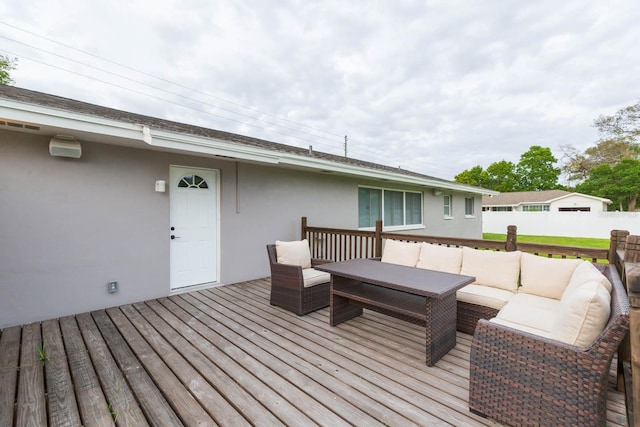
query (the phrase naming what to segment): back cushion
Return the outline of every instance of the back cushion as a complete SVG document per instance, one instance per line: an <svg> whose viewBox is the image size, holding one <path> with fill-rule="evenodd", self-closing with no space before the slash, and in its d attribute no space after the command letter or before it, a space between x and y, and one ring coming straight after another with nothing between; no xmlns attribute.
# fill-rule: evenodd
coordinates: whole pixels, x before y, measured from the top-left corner
<svg viewBox="0 0 640 427"><path fill-rule="evenodd" d="M403 242L390 239L385 239L383 254L381 260L383 262L413 267L417 264L421 247L421 244L415 243Z"/></svg>
<svg viewBox="0 0 640 427"><path fill-rule="evenodd" d="M442 246L424 243L421 246L419 257L416 267L421 268L457 274L459 274L461 269L463 252L462 253L462 248Z"/></svg>
<svg viewBox="0 0 640 427"><path fill-rule="evenodd" d="M602 284L610 294L612 290L612 286L609 280L590 262L586 261L582 261L576 268L573 273L565 290L565 293L568 292L582 284L591 281L596 281Z"/></svg>
<svg viewBox="0 0 640 427"><path fill-rule="evenodd" d="M463 256L460 274L472 276L476 277L476 284L490 286L516 292L518 285L518 281L520 270L520 259L522 254L520 251L508 252L499 252L488 250L478 250L466 247L463 247Z"/></svg>
<svg viewBox="0 0 640 427"><path fill-rule="evenodd" d="M569 292L565 293L560 302L560 308L551 331L551 338L573 345L584 347L589 346L602 331L606 325L610 315L610 307L611 297L609 293L599 281L592 281L583 284Z"/></svg>
<svg viewBox="0 0 640 427"><path fill-rule="evenodd" d="M582 260L578 260L547 258L526 253L523 252L521 262L521 286L520 291L530 294L557 299L561 298L566 288L573 273Z"/></svg>
<svg viewBox="0 0 640 427"><path fill-rule="evenodd" d="M284 241L276 241L276 245L277 263L296 265L305 268L311 268L311 259L309 247L307 239L305 239L301 241L282 242Z"/></svg>

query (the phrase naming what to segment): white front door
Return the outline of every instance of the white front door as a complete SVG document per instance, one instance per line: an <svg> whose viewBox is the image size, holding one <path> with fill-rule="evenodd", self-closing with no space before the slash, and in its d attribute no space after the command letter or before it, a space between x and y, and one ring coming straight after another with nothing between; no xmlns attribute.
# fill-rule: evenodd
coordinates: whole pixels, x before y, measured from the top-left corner
<svg viewBox="0 0 640 427"><path fill-rule="evenodd" d="M170 282L171 290L202 284L218 282L218 171L212 170L170 166Z"/></svg>

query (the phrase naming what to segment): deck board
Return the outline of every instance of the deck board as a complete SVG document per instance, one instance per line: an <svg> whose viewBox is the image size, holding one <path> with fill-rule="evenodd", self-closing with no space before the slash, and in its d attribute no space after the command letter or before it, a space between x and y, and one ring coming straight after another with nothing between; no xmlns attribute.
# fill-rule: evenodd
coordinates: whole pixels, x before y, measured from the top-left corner
<svg viewBox="0 0 640 427"><path fill-rule="evenodd" d="M80 415L73 388L73 384L66 356L59 324L57 320L49 320L42 323L42 329L43 345L46 350L46 354L48 358L44 364L47 389L48 414L49 426L76 426L81 424Z"/></svg>
<svg viewBox="0 0 640 427"><path fill-rule="evenodd" d="M73 425L127 425L198 426L233 425L362 425L497 426L502 425L470 413L467 406L471 336L457 333L457 345L431 368L424 364L424 330L416 325L366 310L362 316L331 328L327 308L300 317L269 304L269 279L262 279L92 312L4 330L0 336L0 425L48 425ZM623 426L627 424L624 395L614 390L615 379L612 374L607 417L608 426ZM49 360L42 362L37 354L43 342Z"/></svg>

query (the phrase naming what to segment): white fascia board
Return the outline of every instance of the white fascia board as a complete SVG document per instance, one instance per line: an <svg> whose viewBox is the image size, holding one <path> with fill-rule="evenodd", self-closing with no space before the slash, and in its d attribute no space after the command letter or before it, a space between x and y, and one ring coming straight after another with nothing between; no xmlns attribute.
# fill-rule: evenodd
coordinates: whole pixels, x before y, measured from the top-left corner
<svg viewBox="0 0 640 427"><path fill-rule="evenodd" d="M134 140L143 140L142 132L143 126L138 124L131 124L84 114L80 114L60 109L13 101L12 100L0 99L0 117L10 120L42 126L53 127L75 131L90 133Z"/></svg>
<svg viewBox="0 0 640 427"><path fill-rule="evenodd" d="M327 160L310 158L299 156L283 154L280 159L280 163L294 166L325 170L333 172L353 175L376 179L380 179L441 189L484 195L497 195L500 193L495 191L448 182L424 178L381 170L377 170L355 165L344 164L333 162Z"/></svg>
<svg viewBox="0 0 640 427"><path fill-rule="evenodd" d="M581 193L574 192L569 194L558 197L554 199L549 200L549 203L558 201L562 199L567 198L571 196L579 196L585 198L594 200L609 204L613 202L609 199L594 196Z"/></svg>
<svg viewBox="0 0 640 427"><path fill-rule="evenodd" d="M176 133L161 131L152 129L144 131L149 133L150 138L145 138L145 142L151 146L172 150L179 150L202 154L228 157L243 160L272 164L278 164L280 155L272 151L256 147L252 147L216 139Z"/></svg>

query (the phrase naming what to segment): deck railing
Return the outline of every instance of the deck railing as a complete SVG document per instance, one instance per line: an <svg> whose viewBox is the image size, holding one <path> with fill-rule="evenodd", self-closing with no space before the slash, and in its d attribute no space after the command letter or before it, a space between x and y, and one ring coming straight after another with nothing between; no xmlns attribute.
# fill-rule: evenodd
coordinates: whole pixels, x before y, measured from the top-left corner
<svg viewBox="0 0 640 427"><path fill-rule="evenodd" d="M465 246L474 248L501 251L513 251L517 250L547 257L572 258L581 258L597 263L610 263L616 267L627 289L630 303L630 333L620 347L618 354L618 389L626 392L629 425L640 425L640 381L632 382L633 373L640 379L640 236L632 236L627 230L612 230L609 249L602 249L523 243L517 243L517 226L508 226L506 240L499 241L404 234L400 233L383 232L383 221L377 221L375 231L367 231L307 226L307 217L302 217L301 237L309 240L312 258L330 259L334 262L357 258L381 257L384 239L391 239L412 242L422 242L450 246Z"/></svg>
<svg viewBox="0 0 640 427"><path fill-rule="evenodd" d="M517 227L509 225L505 241L432 236L387 232L383 232L382 221L377 221L375 231L369 231L333 228L313 227L308 225L306 217L302 217L301 238L309 240L312 257L332 260L336 262L356 258L380 257L382 253L383 240L390 239L411 242L424 242L449 246L465 246L477 249L485 249L499 251L513 251L518 250L548 257L573 258L580 258L602 263L609 261L609 250L603 249L524 243L517 243Z"/></svg>

